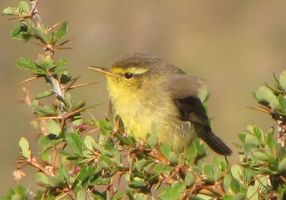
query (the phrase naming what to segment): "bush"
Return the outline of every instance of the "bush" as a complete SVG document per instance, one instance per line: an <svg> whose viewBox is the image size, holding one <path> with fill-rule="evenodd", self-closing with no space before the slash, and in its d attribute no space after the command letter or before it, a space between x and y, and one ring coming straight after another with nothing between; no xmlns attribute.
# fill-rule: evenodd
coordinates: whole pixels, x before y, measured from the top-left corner
<svg viewBox="0 0 286 200"><path fill-rule="evenodd" d="M9 7L3 10L3 15L9 15L20 23L11 30L11 38L26 41L35 41L43 48L37 59L21 58L17 61L17 67L31 73L32 77L20 83L25 89L25 84L36 79L43 79L51 88L41 92L34 97L26 96L26 103L31 107L35 117L33 123L41 132L38 151L32 150L27 139L23 137L19 140L20 153L17 169L14 173L15 180L20 180L25 174L22 168L29 166L39 170L35 174L35 183L40 186L36 190L20 185L11 190L2 199L127 199L222 199L226 200L241 199L285 199L286 167L285 137L286 127L286 70L281 74L279 78L274 76L275 82L273 86L268 85L260 87L254 95L258 105L255 109L269 114L276 124L277 130L273 128L265 131L255 126L250 126L243 132L239 134L240 142L237 146L240 150L239 155L240 160L236 164L230 165L225 158L214 158L213 163L208 163L203 159L206 155L204 144L198 139L194 140L186 153L177 156L168 145L158 144L156 137L150 136L146 144L139 144L131 137L114 130L111 122L107 120L97 120L83 117L82 113L90 109L82 100L75 100L70 93L71 90L92 84L93 83L77 84L78 78L73 77L65 67L68 63L68 59L55 59L54 54L59 49L65 49L69 39L64 39L68 29L68 22L59 23L49 27L45 26L41 20L38 10L38 0L22 1L15 7Z"/></svg>

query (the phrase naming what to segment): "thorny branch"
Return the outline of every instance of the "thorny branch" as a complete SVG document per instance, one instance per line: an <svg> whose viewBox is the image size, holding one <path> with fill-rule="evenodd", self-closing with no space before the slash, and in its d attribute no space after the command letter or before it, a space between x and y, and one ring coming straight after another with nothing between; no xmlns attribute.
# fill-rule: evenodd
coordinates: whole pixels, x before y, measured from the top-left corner
<svg viewBox="0 0 286 200"><path fill-rule="evenodd" d="M52 73L48 73L45 77L48 83L51 85L53 92L56 96L58 100L59 104L59 108L61 112L60 117L61 117L67 114L65 110L65 98L66 92L61 85L59 79ZM39 1L37 0L30 0L31 5L32 7L31 18L35 24L39 27L43 28L41 22L42 22L38 9L38 5ZM43 47L43 52L46 56L51 57L53 57L55 48L50 44L44 44ZM67 126L67 130L68 128L71 132L73 129L72 127L69 123ZM69 120L65 120L64 123L68 121ZM48 30L45 31L48 32Z"/></svg>
<svg viewBox="0 0 286 200"><path fill-rule="evenodd" d="M72 79L69 84L61 83L61 76L57 74L51 69L45 74L38 74L18 84L25 84L35 79L44 77L51 86L56 99L56 105L50 106L57 111L50 115L39 115L38 120L40 125L42 135L54 137L53 139L46 137L41 137L47 140L48 144L44 144L43 152L47 149L52 151L49 158L42 158L43 154L39 156L20 157L18 160L18 169L16 175L19 179L25 175L21 169L24 165L28 165L32 166L45 175L61 181L61 185L56 186L52 185L47 186L42 198L49 198L49 192L56 196L56 199L63 199L67 196L73 199L79 199L76 192L79 188L84 194L86 199L92 199L91 194L99 195L98 186L106 186L104 190L110 192L103 195L111 195L111 199L119 190L121 177L126 174L129 178L133 176L144 182L142 187L135 188L138 190L131 190L131 183L128 187L128 193L124 193L121 199L129 199L129 192L139 193L145 193L147 199L153 198L152 190L165 190L167 184L169 190L174 185L178 183L184 185L184 191L180 194L180 198L185 200L190 199L194 195L204 194L216 199L222 199L225 195L229 195L230 191L225 184L225 176L229 175L230 180L236 180L231 174L229 166L219 165L221 169L212 171L222 173L221 178L214 178L202 169L196 170L197 165L194 166L188 161L173 163L167 158L166 154L162 154L160 150L141 145L135 148L130 142L125 146L118 136L120 131L119 120L116 131L112 133L110 129L108 134L112 134L112 138L107 135L108 141L107 146L99 146L100 141L91 139L86 141L83 135L92 133L99 130L103 133L104 126L97 125L94 120L89 124L80 123L79 125L75 125L75 130L85 130L92 126L97 126L92 130L70 133L73 128L71 121L78 115L87 108L68 109L69 105L66 101L67 97L67 92L71 89L89 85L85 84L74 85L77 78ZM255 194L261 192L259 187L263 186L263 190L272 190L273 197L279 193L271 186L257 180L257 173L256 168L263 167L268 168L264 161L260 166L255 163L254 170L248 166L241 166L240 170L248 169L253 171L253 175L245 181L240 179L236 183L235 190L242 188L239 192L241 193L247 191L249 186L253 186L256 180L260 185L256 190ZM39 0L29 0L32 8L31 13L23 17L18 15L18 19L27 20L34 26L39 28L48 34L56 28L60 23L58 23L51 27L45 27L42 22L38 9ZM35 37L43 48L43 55L47 58L52 59L54 55L54 51L62 48L60 47L70 40L60 43L57 47L56 42L44 41ZM286 135L286 122L285 118L272 111L270 107L264 106L260 106L257 110L263 111L271 115L278 123L279 133ZM53 121L59 126L61 131L68 129L67 133L59 133L62 138L57 135L53 135L47 127L47 122ZM30 97L28 88L24 85L23 88L25 95L24 101L30 106L34 105ZM284 175L280 173L280 169L276 169L274 177L278 177L282 181L281 185L285 185L286 181ZM275 157L271 160L275 160L275 165L280 165L286 169L284 159ZM134 168L136 172L136 165L142 165L142 160L150 162L146 168L142 166L138 173L133 173ZM159 162L159 167L171 167L166 171L162 172L162 169L153 174L151 173ZM191 174L193 178L192 183L187 183L186 176ZM76 151L71 153L62 151L67 145L68 150ZM252 154L246 155L247 161L252 161ZM231 195L235 197L238 192L234 191L231 187ZM64 178L59 176L60 169L63 169ZM98 170L96 174L92 174L94 169ZM118 186L114 185L116 180L118 180ZM140 172L145 171L147 176ZM273 175L265 174L271 178ZM99 184L92 181L99 181ZM74 139L70 143L69 139ZM267 144L263 142L263 147ZM247 198L252 198L253 194ZM39 107L43 108L42 103ZM60 139L55 142L54 139ZM129 156L130 160L125 158ZM253 133L251 136L256 137ZM86 188L83 184L87 184ZM90 170L89 173L85 170ZM122 134L123 137L127 136Z"/></svg>
<svg viewBox="0 0 286 200"><path fill-rule="evenodd" d="M32 18L34 22L35 22L38 27L42 26L41 25L41 18L38 11L38 5L39 1L37 0L30 0L30 1L32 8L32 13L31 11L32 15Z"/></svg>

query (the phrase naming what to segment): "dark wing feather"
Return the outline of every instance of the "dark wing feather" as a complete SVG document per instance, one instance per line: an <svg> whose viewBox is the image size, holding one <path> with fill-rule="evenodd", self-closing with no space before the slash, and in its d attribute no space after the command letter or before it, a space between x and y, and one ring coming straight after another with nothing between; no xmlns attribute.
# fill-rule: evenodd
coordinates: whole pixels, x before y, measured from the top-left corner
<svg viewBox="0 0 286 200"><path fill-rule="evenodd" d="M209 121L202 103L201 104L201 100L197 97L191 96L186 96L188 97L180 98L174 98L174 101L178 109L179 109L181 120L186 121L191 121L191 122L200 124L208 126L209 125Z"/></svg>
<svg viewBox="0 0 286 200"><path fill-rule="evenodd" d="M203 83L200 79L184 74L179 74L171 77L171 81L169 83L168 88L178 109L180 114L181 120L185 121L189 121L203 125L209 126L209 120L202 102L198 96L199 96L199 90Z"/></svg>
<svg viewBox="0 0 286 200"><path fill-rule="evenodd" d="M186 121L190 121L194 125L197 130L198 136L202 139L216 152L223 155L230 155L232 152L230 148L219 138L213 133L210 126L209 119L206 113L206 111L201 101L198 96L198 91L200 84L200 80L196 79L196 78L185 75L175 75L172 86L173 85L178 82L183 85L178 86L178 84L175 85L178 87L170 87L173 97L174 102L177 107L180 114L181 120Z"/></svg>

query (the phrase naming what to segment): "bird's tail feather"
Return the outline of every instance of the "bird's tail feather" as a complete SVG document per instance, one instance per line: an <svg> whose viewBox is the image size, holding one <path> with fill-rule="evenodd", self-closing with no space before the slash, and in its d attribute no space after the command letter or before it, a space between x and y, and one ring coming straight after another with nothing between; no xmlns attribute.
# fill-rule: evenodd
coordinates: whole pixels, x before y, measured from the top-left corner
<svg viewBox="0 0 286 200"><path fill-rule="evenodd" d="M217 153L223 155L231 155L232 151L225 143L210 130L208 130L207 133L201 134L200 135L201 138L207 143L209 147Z"/></svg>

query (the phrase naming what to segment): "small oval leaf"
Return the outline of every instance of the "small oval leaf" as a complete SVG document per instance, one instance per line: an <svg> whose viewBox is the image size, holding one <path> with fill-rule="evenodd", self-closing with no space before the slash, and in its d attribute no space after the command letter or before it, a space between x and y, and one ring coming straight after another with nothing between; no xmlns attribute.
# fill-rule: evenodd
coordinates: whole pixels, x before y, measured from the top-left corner
<svg viewBox="0 0 286 200"><path fill-rule="evenodd" d="M280 76L279 79L279 83L282 89L286 90L286 71L283 71Z"/></svg>
<svg viewBox="0 0 286 200"><path fill-rule="evenodd" d="M271 89L265 86L260 87L256 92L255 95L258 101L263 102L267 102L269 103L275 99L276 99L276 97L273 93Z"/></svg>
<svg viewBox="0 0 286 200"><path fill-rule="evenodd" d="M285 173L286 169L286 158L284 158L279 162L278 166L278 170L280 171L284 171Z"/></svg>
<svg viewBox="0 0 286 200"><path fill-rule="evenodd" d="M69 23L65 22L63 23L62 23L58 30L57 29L54 33L53 31L53 41L56 42L63 38L67 32L68 30L68 24Z"/></svg>
<svg viewBox="0 0 286 200"><path fill-rule="evenodd" d="M61 133L61 127L59 123L58 123L54 120L50 120L47 122L47 126L49 133L57 136Z"/></svg>
<svg viewBox="0 0 286 200"><path fill-rule="evenodd" d="M31 156L31 152L28 140L26 138L22 137L21 138L19 141L19 143L18 143L21 149L21 150L23 157L27 158L28 160Z"/></svg>

